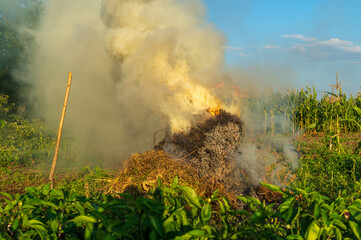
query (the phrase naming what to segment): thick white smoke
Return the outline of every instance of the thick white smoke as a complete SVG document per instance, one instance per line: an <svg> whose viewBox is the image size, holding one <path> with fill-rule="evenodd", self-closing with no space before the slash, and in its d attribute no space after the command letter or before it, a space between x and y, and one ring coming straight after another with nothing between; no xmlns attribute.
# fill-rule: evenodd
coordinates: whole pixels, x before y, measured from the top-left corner
<svg viewBox="0 0 361 240"><path fill-rule="evenodd" d="M118 77L121 81L118 86L118 99L122 102L127 102L132 99L137 99L142 102L143 108L136 108L132 106L127 110L141 116L145 108L150 110L158 116L166 115L173 132L189 127L192 115L197 114L209 107L215 107L221 104L209 90L206 86L217 78L222 67L223 53L222 49L223 37L209 27L203 20L203 11L197 1L171 1L167 0L143 1L122 1L104 0L104 13L106 24L110 27L106 35L107 49L118 62L120 71Z"/></svg>
<svg viewBox="0 0 361 240"><path fill-rule="evenodd" d="M28 47L29 62L16 71L17 80L26 82L31 87L27 96L36 113L55 129L58 125L67 82L68 72L73 71L73 77L64 129L74 137L79 152L88 160L95 155L107 162L128 156L132 152L143 151L153 147L153 134L158 130L169 127L173 133L190 127L194 116L209 108L220 107L231 113L238 113L241 107L231 103L236 99L240 105L241 97L234 92L232 80L226 78L222 75L223 63L224 37L205 21L205 11L200 0L47 0L39 28L30 32L34 38L34 44ZM264 167L274 160L267 154L266 159L246 136L245 143L241 148L240 166L251 174L253 183L262 180L265 173ZM297 156L290 145L284 145L284 156L293 162ZM256 130L260 127L254 119L243 116L247 129ZM255 80L246 75L241 80L242 86L249 84L254 86ZM223 81L226 87L217 88L219 97L214 91ZM230 76L239 76L231 72Z"/></svg>
<svg viewBox="0 0 361 240"><path fill-rule="evenodd" d="M210 107L222 107L228 109L236 109L222 103L210 89L219 78L223 63L223 51L224 37L204 21L204 8L199 0L103 0L48 0L40 26L34 33L35 43L31 49L32 56L27 65L18 71L17 75L20 80L30 83L32 89L29 93L29 98L36 112L55 128L58 123L65 91L68 71L73 71L73 79L64 129L73 134L79 146L85 152L99 152L112 158L132 152L148 149L153 145L153 133L157 130L169 126L173 132L190 127L192 116Z"/></svg>

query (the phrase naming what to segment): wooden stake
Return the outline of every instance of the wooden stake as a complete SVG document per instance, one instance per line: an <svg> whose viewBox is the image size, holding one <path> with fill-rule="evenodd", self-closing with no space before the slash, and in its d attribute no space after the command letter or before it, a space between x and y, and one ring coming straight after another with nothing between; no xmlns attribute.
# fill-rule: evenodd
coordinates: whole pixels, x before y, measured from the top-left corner
<svg viewBox="0 0 361 240"><path fill-rule="evenodd" d="M58 156L60 143L62 130L65 116L70 89L72 77L72 72L69 73L69 74L67 87L65 97L63 106L62 111L61 117L58 130L57 140L54 157L53 159L52 166L49 178L51 186L50 186L52 190L54 186L53 183L56 165Z"/></svg>

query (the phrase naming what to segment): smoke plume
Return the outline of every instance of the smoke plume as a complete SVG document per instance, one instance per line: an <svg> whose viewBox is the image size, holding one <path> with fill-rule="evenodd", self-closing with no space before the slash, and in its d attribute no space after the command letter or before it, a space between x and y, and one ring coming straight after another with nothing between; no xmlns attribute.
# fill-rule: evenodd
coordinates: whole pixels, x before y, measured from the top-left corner
<svg viewBox="0 0 361 240"><path fill-rule="evenodd" d="M205 11L200 1L190 0L125 0L121 1L111 0L48 0L39 27L33 32L34 42L29 49L31 57L26 65L17 71L17 78L33 87L28 93L28 98L35 112L55 128L58 124L66 86L67 75L69 71L73 71L73 78L64 130L71 133L75 138L79 148L84 152L98 154L112 158L126 155L131 152L149 149L153 144L153 133L158 130L170 126L172 133L191 127L192 117L209 107L220 107L234 112L235 107L226 104L210 90L219 78L223 63L223 50L224 38L205 21Z"/></svg>
<svg viewBox="0 0 361 240"><path fill-rule="evenodd" d="M91 158L100 158L107 163L128 157L129 153L143 151L153 147L154 132L168 127L173 134L193 126L194 116L199 116L208 108L221 108L232 114L240 114L241 107L233 102L246 106L234 85L233 80L222 73L224 69L223 54L225 40L223 36L205 21L205 10L200 0L48 0L43 3L44 9L38 27L27 32L33 40L27 47L27 62L18 69L15 74L18 80L30 87L26 96L35 113L56 130L58 124L65 92L68 72L73 72L73 76L64 128L65 132L74 137L78 152L90 163ZM252 181L256 182L262 179L266 162L250 140L241 147L240 166L252 174ZM256 131L260 126L254 118L243 114L247 128ZM252 86L256 83L247 74L240 74L236 71L230 71L229 76L241 76L241 84L247 82ZM294 159L295 155L291 146L284 144L284 155L288 158Z"/></svg>

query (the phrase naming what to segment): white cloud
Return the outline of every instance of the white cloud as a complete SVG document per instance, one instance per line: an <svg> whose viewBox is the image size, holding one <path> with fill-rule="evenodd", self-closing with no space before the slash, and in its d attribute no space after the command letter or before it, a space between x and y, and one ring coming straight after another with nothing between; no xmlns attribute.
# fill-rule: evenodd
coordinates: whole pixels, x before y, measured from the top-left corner
<svg viewBox="0 0 361 240"><path fill-rule="evenodd" d="M345 40L341 40L337 38L333 38L327 41L319 41L317 44L322 46L326 46L341 50L346 52L353 53L361 53L361 46L355 44L354 42Z"/></svg>
<svg viewBox="0 0 361 240"><path fill-rule="evenodd" d="M330 40L326 41L321 41L317 42L321 45L334 46L336 47L341 46L349 46L355 44L351 41L341 40L337 38L331 38Z"/></svg>
<svg viewBox="0 0 361 240"><path fill-rule="evenodd" d="M287 38L292 38L297 39L308 42L312 41L316 41L317 39L313 37L307 37L303 35L299 34L286 34L282 35L282 37Z"/></svg>
<svg viewBox="0 0 361 240"><path fill-rule="evenodd" d="M301 54L306 56L310 60L345 60L350 63L350 59L353 64L361 59L361 45L358 45L352 41L339 39L340 38L331 38L328 40L320 40L314 37L305 36L301 34L282 34L281 37L289 39L290 46L281 46L273 44L267 44L259 48L259 50L276 50L286 52L292 52L296 54ZM254 56L252 54L245 52L244 48L240 46L231 46L227 45L229 46L224 46L225 51L230 52L239 56L246 57Z"/></svg>
<svg viewBox="0 0 361 240"><path fill-rule="evenodd" d="M361 46L357 45L352 41L346 40L342 40L338 38L332 38L328 40L324 41L319 40L313 37L306 37L300 34L285 34L281 36L285 38L302 40L304 43L293 43L293 46L285 50L288 51L299 52L303 54L307 53L310 58L319 59L325 59L330 58L339 59L350 59L354 58L359 59L361 58Z"/></svg>
<svg viewBox="0 0 361 240"><path fill-rule="evenodd" d="M232 46L224 46L224 49L229 52L233 52L240 56L251 56L253 55L249 54L242 52L243 48L239 46L238 47Z"/></svg>
<svg viewBox="0 0 361 240"><path fill-rule="evenodd" d="M303 53L305 53L307 49L306 48L306 47L301 45L297 45L292 47L286 50L289 51L295 51Z"/></svg>
<svg viewBox="0 0 361 240"><path fill-rule="evenodd" d="M271 44L268 44L264 46L264 49L280 49L280 46L275 45Z"/></svg>
<svg viewBox="0 0 361 240"><path fill-rule="evenodd" d="M242 49L242 47L227 46L224 46L225 50L228 51L241 51Z"/></svg>
<svg viewBox="0 0 361 240"><path fill-rule="evenodd" d="M361 53L361 46L355 44L354 42L345 40L341 40L337 38L333 38L327 41L319 41L318 44L321 45L326 46L330 46L347 52L356 53Z"/></svg>
<svg viewBox="0 0 361 240"><path fill-rule="evenodd" d="M361 46L355 45L356 46L351 46L347 47L349 46L344 46L340 47L340 49L344 49L342 50L353 53L361 53Z"/></svg>
<svg viewBox="0 0 361 240"><path fill-rule="evenodd" d="M253 56L250 54L248 54L241 52L236 53L241 56Z"/></svg>

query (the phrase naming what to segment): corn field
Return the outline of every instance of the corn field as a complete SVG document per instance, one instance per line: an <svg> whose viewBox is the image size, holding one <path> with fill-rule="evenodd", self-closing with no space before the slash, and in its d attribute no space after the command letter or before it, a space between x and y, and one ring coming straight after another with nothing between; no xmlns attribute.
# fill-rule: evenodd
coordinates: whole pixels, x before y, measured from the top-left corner
<svg viewBox="0 0 361 240"><path fill-rule="evenodd" d="M295 132L301 130L308 132L332 132L336 133L345 132L355 132L361 130L361 92L356 96L351 95L348 97L343 92L339 84L333 85L332 92L324 92L321 97L317 93L314 87L306 87L300 90L294 90L283 93L279 92L275 92L271 90L262 94L249 93L246 99L247 111L248 117L258 126L257 130L261 132L274 134L275 133L286 133Z"/></svg>

